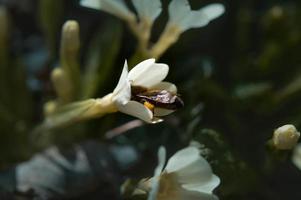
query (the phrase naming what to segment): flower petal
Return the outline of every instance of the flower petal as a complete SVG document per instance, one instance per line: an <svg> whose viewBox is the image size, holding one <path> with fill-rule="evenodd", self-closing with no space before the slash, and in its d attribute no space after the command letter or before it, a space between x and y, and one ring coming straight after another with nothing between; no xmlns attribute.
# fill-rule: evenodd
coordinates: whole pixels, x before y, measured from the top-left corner
<svg viewBox="0 0 301 200"><path fill-rule="evenodd" d="M80 3L81 6L95 9L100 10L101 10L101 1L99 0L81 0Z"/></svg>
<svg viewBox="0 0 301 200"><path fill-rule="evenodd" d="M206 15L207 19L210 21L215 19L219 17L225 12L225 8L224 5L217 3L213 3L215 4L210 4L200 9L199 12L201 12Z"/></svg>
<svg viewBox="0 0 301 200"><path fill-rule="evenodd" d="M120 77L119 81L116 87L113 92L113 95L112 100L117 104L125 105L130 99L131 97L131 88L130 83L127 78L128 76L128 68L127 61L125 61L121 76Z"/></svg>
<svg viewBox="0 0 301 200"><path fill-rule="evenodd" d="M169 5L168 9L169 13L169 21L170 23L179 24L183 24L182 20L184 19L190 14L191 10L189 3L187 0L172 0L170 4Z"/></svg>
<svg viewBox="0 0 301 200"><path fill-rule="evenodd" d="M185 30L192 28L199 28L205 26L211 22L213 20L217 18L223 14L225 10L224 6L221 4L217 4L217 3L215 4L211 4L204 7L197 11L192 11L191 15L188 19L187 17L187 22Z"/></svg>
<svg viewBox="0 0 301 200"><path fill-rule="evenodd" d="M157 194L159 190L160 184L160 176L165 164L166 160L166 151L165 147L161 146L158 151L158 164L155 170L154 175L151 181L151 188L152 188L149 194L148 199L149 200L156 200Z"/></svg>
<svg viewBox="0 0 301 200"><path fill-rule="evenodd" d="M104 11L121 18L124 19L126 19L133 16L132 12L129 10L123 0L81 0L80 3L81 6L85 6L86 7Z"/></svg>
<svg viewBox="0 0 301 200"><path fill-rule="evenodd" d="M119 111L124 113L138 118L148 123L153 123L152 118L153 120L153 115L151 111L148 109L142 104L135 101L129 101L127 104L123 105L117 105Z"/></svg>
<svg viewBox="0 0 301 200"><path fill-rule="evenodd" d="M180 198L178 199L183 200L218 200L218 197L212 194L211 194L200 192L191 191L183 189L179 191L180 195Z"/></svg>
<svg viewBox="0 0 301 200"><path fill-rule="evenodd" d="M177 177L179 183L184 184L204 184L204 185L211 181L212 177L213 174L210 166L206 160L202 157L200 156L200 152L198 148L194 147L191 146L186 148L179 151L170 158L165 169L168 173L174 173Z"/></svg>
<svg viewBox="0 0 301 200"><path fill-rule="evenodd" d="M176 110L170 110L162 108L155 107L154 110L154 116L160 117L161 116L165 116L170 114L174 112Z"/></svg>
<svg viewBox="0 0 301 200"><path fill-rule="evenodd" d="M205 26L211 21L218 17L224 13L225 9L223 5L217 3L208 5L201 9L197 11L192 11L188 1L186 0L173 0L169 5L169 23L171 23L177 25L181 28L182 31L185 31L191 28L199 28Z"/></svg>
<svg viewBox="0 0 301 200"><path fill-rule="evenodd" d="M182 187L186 189L186 190L202 192L207 193L212 193L212 192L220 183L220 178L213 174L210 179L211 180L204 181L200 180L200 183L192 184L183 184Z"/></svg>
<svg viewBox="0 0 301 200"><path fill-rule="evenodd" d="M301 143L300 143L294 148L292 156L292 161L299 170L301 170Z"/></svg>
<svg viewBox="0 0 301 200"><path fill-rule="evenodd" d="M161 82L151 87L150 89L161 90L165 90L175 94L177 93L177 87L173 84L169 82Z"/></svg>
<svg viewBox="0 0 301 200"><path fill-rule="evenodd" d="M140 63L133 68L129 73L128 78L132 85L142 86L148 88L153 86L157 84L163 80L167 76L169 69L168 65L159 63L155 63L155 59L149 59Z"/></svg>
<svg viewBox="0 0 301 200"><path fill-rule="evenodd" d="M160 14L162 10L162 7L161 0L132 0L133 3L140 17L140 19L142 18L146 18L152 21L153 22Z"/></svg>

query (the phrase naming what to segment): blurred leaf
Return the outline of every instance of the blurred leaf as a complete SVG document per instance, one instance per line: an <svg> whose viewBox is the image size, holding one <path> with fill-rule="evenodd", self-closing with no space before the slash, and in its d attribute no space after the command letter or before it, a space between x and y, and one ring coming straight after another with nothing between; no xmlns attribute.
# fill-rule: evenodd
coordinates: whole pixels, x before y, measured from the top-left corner
<svg viewBox="0 0 301 200"><path fill-rule="evenodd" d="M271 85L268 83L265 82L261 83L256 83L252 84L240 85L236 88L234 92L236 97L243 99L244 99L260 95L261 95L268 91L267 90L271 89Z"/></svg>
<svg viewBox="0 0 301 200"><path fill-rule="evenodd" d="M11 71L12 74L11 79L10 85L11 97L12 108L19 119L29 121L31 120L33 112L32 102L32 98L29 89L27 85L27 77L25 69L25 66L19 61L21 60L16 59L14 63L14 70Z"/></svg>
<svg viewBox="0 0 301 200"><path fill-rule="evenodd" d="M300 91L301 89L301 75L299 75L295 78L281 90L280 90L278 94L278 98L281 99L288 97L293 94Z"/></svg>
<svg viewBox="0 0 301 200"><path fill-rule="evenodd" d="M4 104L8 101L7 94L8 90L8 86L9 86L7 82L9 70L9 55L10 49L8 44L9 44L10 29L9 24L9 16L8 11L4 6L0 6L0 57L0 103Z"/></svg>
<svg viewBox="0 0 301 200"><path fill-rule="evenodd" d="M112 72L114 63L120 49L122 34L122 29L120 23L116 22L117 21L110 20L102 27L99 30L96 34L95 38L92 39L87 58L86 67L86 71L84 75L83 98L84 99L92 97L97 93L97 91L107 86L105 83L110 77L110 73Z"/></svg>
<svg viewBox="0 0 301 200"><path fill-rule="evenodd" d="M98 193L97 195L102 197L109 193L117 199L119 199L119 190L118 183L120 182L118 175L120 171L114 158L115 154L110 151L107 146L94 142L85 142L80 145L73 146L71 149L63 149L54 146L41 153L34 155L29 161L21 163L14 168L7 171L0 172L0 187L10 192L17 190L17 192L25 193L30 190L39 197L43 199L48 199L77 198L89 192L94 191Z"/></svg>
<svg viewBox="0 0 301 200"><path fill-rule="evenodd" d="M60 29L63 18L63 14L65 1L49 0L38 0L39 8L38 19L40 22L41 27L43 31L47 41L47 43L50 49L51 57L52 58L55 56L56 52L57 37Z"/></svg>

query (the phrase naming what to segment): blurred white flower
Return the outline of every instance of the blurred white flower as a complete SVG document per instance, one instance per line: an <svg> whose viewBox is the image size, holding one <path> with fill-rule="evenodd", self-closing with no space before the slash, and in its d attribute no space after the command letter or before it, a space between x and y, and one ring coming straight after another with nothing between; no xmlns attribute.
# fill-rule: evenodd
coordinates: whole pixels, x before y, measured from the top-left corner
<svg viewBox="0 0 301 200"><path fill-rule="evenodd" d="M129 73L127 63L126 61L118 84L114 90L112 100L120 112L125 113L143 120L149 123L154 123L162 121L162 119L156 117L167 115L174 111L174 110L167 109L155 107L151 109L143 103L136 101L132 98L133 91L132 90L133 87L139 87L144 88L148 90L154 90L167 91L176 94L177 90L176 86L174 84L167 82L161 82L167 76L169 69L168 65L159 63L155 63L155 59L148 59L136 65Z"/></svg>
<svg viewBox="0 0 301 200"><path fill-rule="evenodd" d="M154 177L151 180L151 189L148 200L218 200L218 197L211 192L220 184L220 180L217 176L213 174L212 170L209 164L200 154L200 150L196 147L190 146L179 151L172 156L168 161L164 171L163 168L165 161L165 149L161 147L158 154L159 158L159 164L156 169Z"/></svg>
<svg viewBox="0 0 301 200"><path fill-rule="evenodd" d="M125 20L131 20L135 19L135 15L130 11L123 0L81 0L80 3L80 5L86 7L95 9L100 10L102 10Z"/></svg>
<svg viewBox="0 0 301 200"><path fill-rule="evenodd" d="M162 10L162 7L161 0L132 0L133 4L137 11L141 21L141 19L152 21L150 22L152 22L159 16Z"/></svg>
<svg viewBox="0 0 301 200"><path fill-rule="evenodd" d="M296 129L294 125L289 124L280 127L275 130L273 136L273 143L276 148L282 150L288 150L293 149L296 145L300 136L300 132Z"/></svg>
<svg viewBox="0 0 301 200"><path fill-rule="evenodd" d="M218 17L224 13L225 9L223 5L218 3L210 4L198 10L191 10L191 8L188 1L186 0L172 0L170 4L168 9L169 11L169 24L171 24L177 26L183 32L189 29L193 28L197 28L205 26L211 21Z"/></svg>
<svg viewBox="0 0 301 200"><path fill-rule="evenodd" d="M295 165L295 166L301 170L301 144L299 143L294 149L292 156L292 161Z"/></svg>

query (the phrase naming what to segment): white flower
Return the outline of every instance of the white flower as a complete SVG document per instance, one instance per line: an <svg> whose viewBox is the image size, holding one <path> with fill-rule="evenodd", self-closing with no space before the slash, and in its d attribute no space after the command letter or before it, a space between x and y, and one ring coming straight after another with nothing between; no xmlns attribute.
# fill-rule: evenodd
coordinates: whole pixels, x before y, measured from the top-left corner
<svg viewBox="0 0 301 200"><path fill-rule="evenodd" d="M178 26L182 31L183 32L191 28L197 28L205 26L211 21L223 14L225 10L224 6L221 4L216 3L208 5L196 11L192 10L187 0L172 0L172 1L169 5L169 24L172 24Z"/></svg>
<svg viewBox="0 0 301 200"><path fill-rule="evenodd" d="M132 86L138 86L152 90L165 90L172 93L176 94L177 90L176 86L174 84L167 82L162 82L168 74L169 69L168 65L159 63L155 63L155 59L148 59L136 65L129 73L127 63L126 61L119 81L116 87L113 92L112 100L120 112L125 113L143 120L149 123L154 123L162 121L161 119L157 118L158 117L168 115L175 110L169 110L167 109L154 107L154 110L149 109L148 107L141 103L133 100L131 100L132 96Z"/></svg>
<svg viewBox="0 0 301 200"><path fill-rule="evenodd" d="M301 170L301 144L299 143L294 149L292 156L292 161L295 165L297 168Z"/></svg>
<svg viewBox="0 0 301 200"><path fill-rule="evenodd" d="M295 147L297 143L300 136L300 132L298 132L294 125L289 124L280 127L275 130L273 136L273 143L276 148L282 150L289 150Z"/></svg>
<svg viewBox="0 0 301 200"><path fill-rule="evenodd" d="M162 7L161 0L132 0L133 4L135 7L137 11L140 18L141 19L147 19L152 22L159 16L162 10Z"/></svg>
<svg viewBox="0 0 301 200"><path fill-rule="evenodd" d="M134 15L134 14L130 11L126 5L123 0L81 0L80 3L80 5L86 7L104 11L116 16L125 20L131 20L136 17Z"/></svg>
<svg viewBox="0 0 301 200"><path fill-rule="evenodd" d="M165 149L160 148L158 155L159 157L159 164L155 172L155 176L151 179L152 183L151 186L152 188L148 200L218 200L218 197L211 193L220 184L220 180L217 176L213 174L212 170L209 164L200 154L200 150L196 147L190 146L179 151L171 157L168 161L166 166L164 170L162 170L165 162Z"/></svg>

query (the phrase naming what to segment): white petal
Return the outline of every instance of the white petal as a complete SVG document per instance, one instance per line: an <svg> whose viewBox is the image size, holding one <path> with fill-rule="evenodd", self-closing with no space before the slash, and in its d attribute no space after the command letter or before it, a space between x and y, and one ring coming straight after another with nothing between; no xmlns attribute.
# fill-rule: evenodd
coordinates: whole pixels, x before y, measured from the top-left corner
<svg viewBox="0 0 301 200"><path fill-rule="evenodd" d="M133 68L129 73L128 78L132 85L143 86L148 88L153 86L157 84L163 80L167 76L169 69L168 65L159 63L155 63L155 59L149 59L140 63Z"/></svg>
<svg viewBox="0 0 301 200"><path fill-rule="evenodd" d="M151 123L154 124L159 123L165 121L162 119L154 116Z"/></svg>
<svg viewBox="0 0 301 200"><path fill-rule="evenodd" d="M159 150L158 151L158 165L155 170L154 176L158 176L162 173L164 166L166 162L166 150L164 146L160 146Z"/></svg>
<svg viewBox="0 0 301 200"><path fill-rule="evenodd" d="M123 105L117 105L119 111L124 113L138 118L148 123L152 123L153 116L152 112L148 109L142 104L135 101L130 101L127 104Z"/></svg>
<svg viewBox="0 0 301 200"><path fill-rule="evenodd" d="M206 160L202 157L200 156L200 152L198 148L194 147L188 147L179 151L174 155L170 158L165 169L168 173L173 173L177 176L177 180L182 184L205 184L209 181L210 182L213 174L210 166Z"/></svg>
<svg viewBox="0 0 301 200"><path fill-rule="evenodd" d="M162 10L162 7L161 0L132 0L133 3L141 19L142 18L146 18L151 20L152 21L153 21L158 17Z"/></svg>
<svg viewBox="0 0 301 200"><path fill-rule="evenodd" d="M101 8L101 4L100 0L81 0L80 3L80 5L86 7L95 9L100 10Z"/></svg>
<svg viewBox="0 0 301 200"><path fill-rule="evenodd" d="M218 200L218 197L212 194L210 194L199 192L190 191L183 189L182 191L181 189L180 196L182 196L178 199L185 200Z"/></svg>
<svg viewBox="0 0 301 200"><path fill-rule="evenodd" d="M162 108L159 108L155 107L154 110L154 116L160 117L161 116L165 116L170 114L174 112L176 110L170 110Z"/></svg>
<svg viewBox="0 0 301 200"><path fill-rule="evenodd" d="M151 184L152 184L151 188L152 188L148 197L148 200L156 200L157 194L159 190L160 184L160 176L164 167L166 160L166 150L162 145L159 149L158 154L158 164L156 168L154 173L154 177L152 179Z"/></svg>
<svg viewBox="0 0 301 200"><path fill-rule="evenodd" d="M131 96L131 88L130 83L127 78L128 76L128 68L127 61L125 61L121 76L120 77L119 81L116 87L113 92L113 97L112 99L114 103L124 105L130 100Z"/></svg>
<svg viewBox="0 0 301 200"><path fill-rule="evenodd" d="M224 6L221 4L211 4L197 11L192 11L190 7L189 2L186 0L174 0L170 3L169 8L169 23L175 24L179 26L183 32L191 28L199 28L205 26L211 21L223 14L225 10Z"/></svg>
<svg viewBox="0 0 301 200"><path fill-rule="evenodd" d="M123 19L127 19L128 17L133 15L132 13L127 7L123 0L81 0L80 3L80 5L91 8L102 10Z"/></svg>
<svg viewBox="0 0 301 200"><path fill-rule="evenodd" d="M225 7L221 4L216 3L214 4L210 4L206 6L201 9L200 8L200 12L201 12L206 15L209 21L213 20L217 18L222 15L225 11Z"/></svg>
<svg viewBox="0 0 301 200"><path fill-rule="evenodd" d="M195 11L191 11L189 15L185 16L187 17L182 20L182 30L185 31L192 28L198 28L206 26L210 22L207 17L203 12Z"/></svg>
<svg viewBox="0 0 301 200"><path fill-rule="evenodd" d="M295 165L297 168L301 170L301 144L299 143L294 149L292 156L292 161Z"/></svg>
<svg viewBox="0 0 301 200"><path fill-rule="evenodd" d="M180 200L218 200L218 197L212 194L202 193L198 192L190 191L183 189L180 194L181 196Z"/></svg>
<svg viewBox="0 0 301 200"><path fill-rule="evenodd" d="M177 24L181 24L183 23L182 20L184 19L190 14L191 10L189 3L187 0L172 0L170 4L169 5L168 9L169 13L169 22Z"/></svg>
<svg viewBox="0 0 301 200"><path fill-rule="evenodd" d="M151 87L150 89L161 90L166 90L175 94L177 93L177 88L174 84L167 82L161 82Z"/></svg>
<svg viewBox="0 0 301 200"><path fill-rule="evenodd" d="M192 11L190 16L185 19L187 20L186 22L184 30L186 30L192 28L199 28L205 26L213 20L217 18L223 14L225 10L223 5L221 4L210 4L201 9L197 11Z"/></svg>
<svg viewBox="0 0 301 200"><path fill-rule="evenodd" d="M212 193L212 192L220 183L220 179L216 175L212 175L210 180L204 181L200 180L200 183L192 184L184 184L181 186L187 190L202 192L207 193Z"/></svg>

